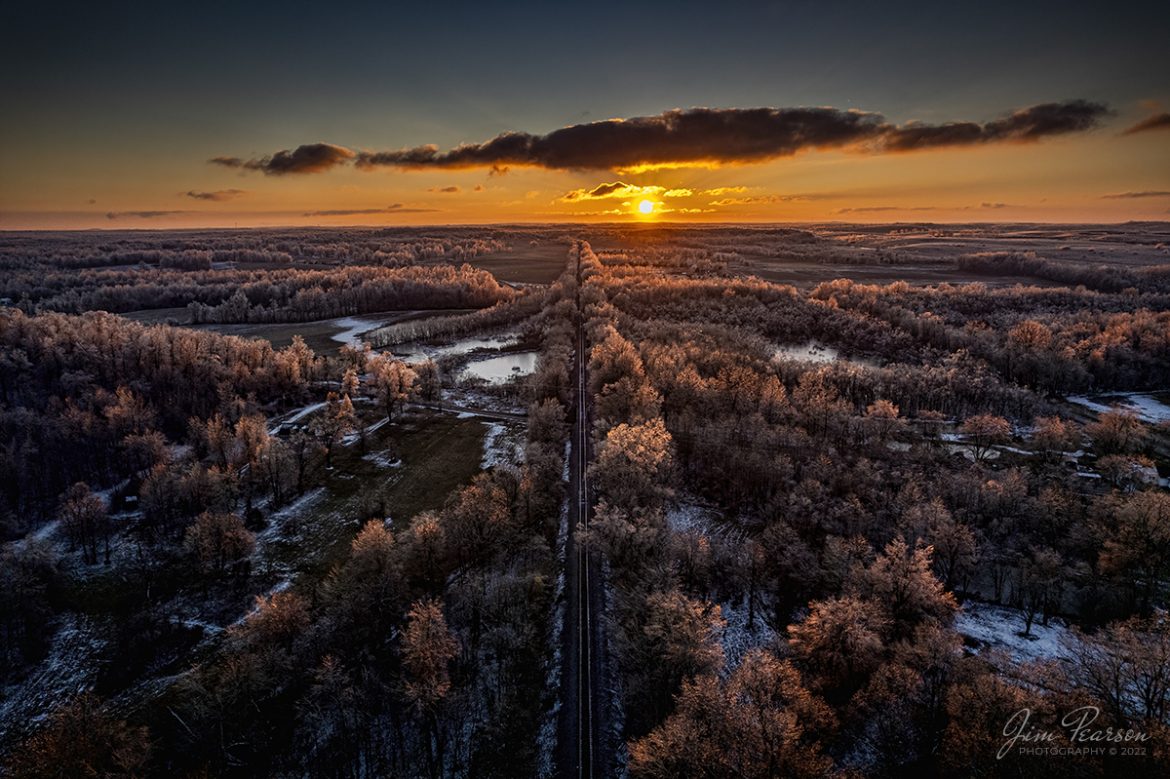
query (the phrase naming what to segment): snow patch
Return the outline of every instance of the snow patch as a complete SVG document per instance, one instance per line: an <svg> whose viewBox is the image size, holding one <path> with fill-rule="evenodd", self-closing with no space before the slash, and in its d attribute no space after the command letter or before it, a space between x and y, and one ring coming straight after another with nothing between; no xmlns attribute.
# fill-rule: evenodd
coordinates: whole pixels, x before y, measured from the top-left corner
<svg viewBox="0 0 1170 779"><path fill-rule="evenodd" d="M507 424L499 422L484 422L487 429L484 440L484 451L481 461L481 468L485 469L505 465L520 465L524 459L524 445L517 431Z"/></svg>
<svg viewBox="0 0 1170 779"><path fill-rule="evenodd" d="M362 459L384 469L395 468L401 467L403 464L401 459L396 457L392 457L388 451L381 451L367 454L362 457Z"/></svg>
<svg viewBox="0 0 1170 779"><path fill-rule="evenodd" d="M1098 413L1114 410L1114 406L1135 412L1142 421L1153 424L1170 421L1170 406L1160 400L1151 393L1110 393L1090 397L1077 395L1066 397L1069 402L1082 406Z"/></svg>
<svg viewBox="0 0 1170 779"><path fill-rule="evenodd" d="M979 652L989 649L1005 650L1016 662L1061 661L1070 659L1069 641L1075 641L1075 633L1060 618L1051 618L1047 627L1037 619L1032 626L1030 637L1022 636L1025 626L1025 617L1019 609L967 601L955 618L955 629L964 636L976 640L980 645Z"/></svg>
<svg viewBox="0 0 1170 779"><path fill-rule="evenodd" d="M353 317L344 317L332 321L333 325L342 328L342 331L331 335L331 340L347 345L356 346L361 342L360 336L381 326L383 322L376 320L364 319Z"/></svg>
<svg viewBox="0 0 1170 779"><path fill-rule="evenodd" d="M776 641L776 633L763 619L762 610L757 603L754 625L749 625L749 610L745 599L733 603L729 601L720 604L721 614L726 623L722 636L722 644L726 661L723 675L728 676L736 670L749 650L770 645Z"/></svg>

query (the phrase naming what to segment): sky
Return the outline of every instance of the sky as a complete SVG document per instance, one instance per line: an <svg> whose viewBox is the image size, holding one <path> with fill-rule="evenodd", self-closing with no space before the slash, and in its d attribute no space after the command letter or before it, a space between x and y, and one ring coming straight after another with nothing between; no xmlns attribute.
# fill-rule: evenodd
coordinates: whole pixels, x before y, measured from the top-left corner
<svg viewBox="0 0 1170 779"><path fill-rule="evenodd" d="M1099 222L1170 219L1170 3L983 2L979 3L732 2L516 3L56 3L0 4L0 229L103 229L287 225L367 225L553 222L990 221Z"/></svg>

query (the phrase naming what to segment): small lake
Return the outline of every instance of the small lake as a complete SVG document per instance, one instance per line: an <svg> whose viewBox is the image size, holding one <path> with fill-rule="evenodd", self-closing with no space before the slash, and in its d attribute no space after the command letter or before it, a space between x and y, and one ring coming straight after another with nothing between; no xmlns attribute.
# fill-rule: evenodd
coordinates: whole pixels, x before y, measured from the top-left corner
<svg viewBox="0 0 1170 779"><path fill-rule="evenodd" d="M426 358L436 359L451 356L458 356L478 350L494 350L513 346L519 341L515 333L504 333L499 335L466 337L448 344L436 345L409 343L392 346L388 349L396 356L406 358L409 362Z"/></svg>
<svg viewBox="0 0 1170 779"><path fill-rule="evenodd" d="M502 384L514 378L530 375L535 370L537 359L537 352L533 351L510 353L468 363L460 374L464 377L482 379L493 384Z"/></svg>
<svg viewBox="0 0 1170 779"><path fill-rule="evenodd" d="M1143 421L1154 424L1170 420L1170 393L1161 392L1157 393L1110 393L1091 396L1069 396L1066 400L1090 409L1098 413L1109 411L1115 406L1136 413Z"/></svg>

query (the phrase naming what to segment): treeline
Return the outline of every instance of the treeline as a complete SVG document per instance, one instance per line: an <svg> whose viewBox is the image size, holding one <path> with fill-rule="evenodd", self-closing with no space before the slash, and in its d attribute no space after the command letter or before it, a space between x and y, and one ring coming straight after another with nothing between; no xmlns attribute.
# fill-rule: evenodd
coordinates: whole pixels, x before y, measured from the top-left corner
<svg viewBox="0 0 1170 779"><path fill-rule="evenodd" d="M159 448L150 436L153 430L172 440L184 437L190 418L206 419L228 402L261 404L302 399L311 381L323 375L323 364L299 338L287 349L274 350L269 343L165 326L144 326L107 313L26 315L17 310L0 311L0 457L3 461L0 511L31 520L52 509L59 494L77 480L96 485L111 485L141 467L137 450Z"/></svg>
<svg viewBox="0 0 1170 779"><path fill-rule="evenodd" d="M76 269L132 265L148 265L202 269L217 263L368 265L395 267L436 260L458 263L506 249L510 241L524 236L498 230L447 228L437 231L423 228L337 229L279 229L168 231L164 233L120 232L80 233L10 233L0 240L0 270L65 268Z"/></svg>
<svg viewBox="0 0 1170 779"><path fill-rule="evenodd" d="M237 322L302 321L405 307L442 308L467 308L488 306L516 295L514 289L498 283L490 273L467 266L436 265L395 268L362 267L315 270L290 269L181 271L150 269L91 270L47 273L16 273L0 282L0 295L7 295L25 312L52 311L71 313L99 310L121 313L135 310L187 306L195 322Z"/></svg>
<svg viewBox="0 0 1170 779"><path fill-rule="evenodd" d="M287 274L268 274L264 280L234 288L232 295L215 306L192 301L187 307L193 323L298 322L402 308L481 308L512 299L518 293L512 288L498 283L492 274L466 265L457 267L445 265L394 269L368 268L344 268L328 271L293 271Z"/></svg>
<svg viewBox="0 0 1170 779"><path fill-rule="evenodd" d="M754 318L715 317L735 303L692 300L688 319L673 280L661 279L670 321L653 320L653 277L639 287L637 310L617 294L630 290L631 278L591 264L584 299L590 300L591 382L599 443L591 477L601 496L589 539L608 559L630 775L819 776L839 770L872 775L968 775L1031 769L1028 755L997 756L1006 719L1024 706L1049 725L1076 705L1098 705L1115 724L1165 736L1170 721L1161 705L1148 706L1132 691L1153 684L1160 702L1170 694L1160 671L1170 634L1156 611L1170 570L1170 548L1140 531L1170 515L1170 500L1139 474L1151 468L1145 428L1131 414L1109 413L1083 430L1056 415L1030 419L1037 399L961 356L936 366L873 368L770 360ZM1057 615L1072 616L1099 634L1079 637L1065 673L1054 674L967 654L953 624L958 595L1014 606L1026 630ZM1091 444L1103 480L1087 482L1062 467L1063 455ZM671 524L676 496L714 506L710 525ZM1032 423L1031 454L1017 459L1013 426L1000 413ZM734 613L737 635L767 626L745 654L727 639ZM1156 775L1166 758L1153 750L1132 769ZM1088 762L1085 775L1109 776L1108 761Z"/></svg>
<svg viewBox="0 0 1170 779"><path fill-rule="evenodd" d="M959 271L991 276L1010 275L1030 276L1072 286L1079 285L1105 292L1119 292L1129 289L1145 292L1170 293L1170 265L1160 265L1136 267L1117 264L1094 264L1044 259L1031 252L987 252L964 255L958 258Z"/></svg>
<svg viewBox="0 0 1170 779"><path fill-rule="evenodd" d="M903 283L878 286L840 280L819 284L809 297L834 309L844 309L912 337L914 341L947 356L969 355L993 367L1005 380L1057 394L1089 390L1160 388L1170 379L1170 302L1162 296L1127 296L1075 290L1022 287L991 289L979 284L915 288Z"/></svg>
<svg viewBox="0 0 1170 779"><path fill-rule="evenodd" d="M466 313L432 317L387 325L365 334L364 339L375 348L383 348L412 341L471 334L514 325L539 313L554 294L541 290L525 289L510 297L480 310Z"/></svg>

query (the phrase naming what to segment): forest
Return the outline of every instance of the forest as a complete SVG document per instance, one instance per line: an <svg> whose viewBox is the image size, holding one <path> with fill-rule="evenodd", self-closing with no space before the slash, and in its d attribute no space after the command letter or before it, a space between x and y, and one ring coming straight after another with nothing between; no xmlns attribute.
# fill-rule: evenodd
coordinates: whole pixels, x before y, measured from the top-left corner
<svg viewBox="0 0 1170 779"><path fill-rule="evenodd" d="M0 234L0 662L0 774L17 777L545 777L571 775L582 683L591 699L589 747L595 774L634 777L1164 776L1170 768L1170 250L1158 226L852 226L837 224L790 227L593 226ZM585 624L594 650L572 649ZM1029 751L1041 731L1048 754Z"/></svg>

